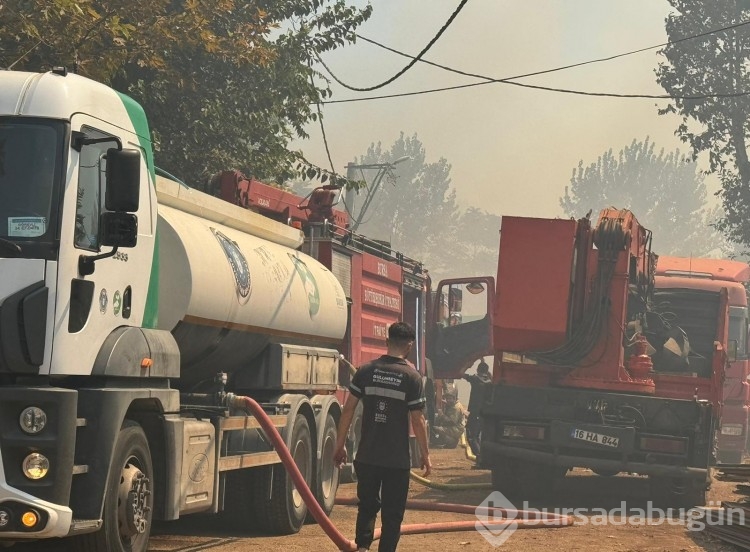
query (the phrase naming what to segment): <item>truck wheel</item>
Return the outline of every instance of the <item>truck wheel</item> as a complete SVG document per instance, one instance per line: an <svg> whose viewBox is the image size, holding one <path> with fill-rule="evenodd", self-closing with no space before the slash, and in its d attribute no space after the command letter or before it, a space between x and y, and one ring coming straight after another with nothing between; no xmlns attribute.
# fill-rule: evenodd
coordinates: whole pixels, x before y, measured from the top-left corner
<svg viewBox="0 0 750 552"><path fill-rule="evenodd" d="M267 532L280 535L297 533L304 523L307 513L307 507L303 501L301 496L294 486L291 478L282 464L275 464L271 467L273 473L272 477L266 479L265 484L256 497L264 497L265 507L257 508L255 513L259 516L260 525ZM302 414L297 414L293 424L291 439L287 439L290 453L303 476L308 486L312 484L313 460L313 451L310 428L306 417ZM270 503L265 502L270 496Z"/></svg>
<svg viewBox="0 0 750 552"><path fill-rule="evenodd" d="M325 513L329 516L333 508L339 481L339 470L332 459L335 451L337 438L337 426L333 417L330 414L326 416L325 424L322 430L321 455L316 476L315 493L316 499Z"/></svg>
<svg viewBox="0 0 750 552"><path fill-rule="evenodd" d="M670 508L668 507L689 509L698 506L705 506L707 502L707 484L698 480L692 480L684 478L658 477L649 477L650 495L651 500L656 504L664 508Z"/></svg>
<svg viewBox="0 0 750 552"><path fill-rule="evenodd" d="M103 514L103 526L98 532L75 537L72 542L79 552L93 552L105 550L109 552L146 552L152 523L153 501L153 467L148 442L141 426L133 422L126 421L119 433L109 471Z"/></svg>
<svg viewBox="0 0 750 552"><path fill-rule="evenodd" d="M353 466L353 462L357 451L361 435L362 415L362 402L360 401L356 408L349 431L347 441L348 463L341 467L339 479L341 483L351 483L357 481L356 473Z"/></svg>
<svg viewBox="0 0 750 552"><path fill-rule="evenodd" d="M553 493L557 481L565 476L567 469L561 467L532 462L527 462L519 465L518 474L519 495L525 498L531 498L535 499L547 497Z"/></svg>
<svg viewBox="0 0 750 552"><path fill-rule="evenodd" d="M497 490L506 495L517 495L519 490L518 467L518 463L514 459L504 458L495 461L491 468L491 483L493 490Z"/></svg>

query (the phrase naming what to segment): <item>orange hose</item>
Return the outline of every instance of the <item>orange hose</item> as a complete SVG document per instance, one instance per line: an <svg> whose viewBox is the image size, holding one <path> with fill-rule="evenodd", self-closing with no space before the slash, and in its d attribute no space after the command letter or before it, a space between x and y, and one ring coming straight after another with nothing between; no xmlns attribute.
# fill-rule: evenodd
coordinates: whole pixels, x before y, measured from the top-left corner
<svg viewBox="0 0 750 552"><path fill-rule="evenodd" d="M326 534L342 552L356 552L357 546L354 542L348 539L336 528L317 502L292 457L276 427L259 404L250 397L230 395L228 399L229 406L246 409L256 418L279 456L283 465L290 475L309 512ZM454 521L437 523L402 525L400 534L419 534L433 532L476 530L476 521ZM484 525L489 529L501 529L506 527L510 521L520 527L545 527L571 525L573 520L567 516L559 516L551 520L530 519L506 520ZM430 504L419 501L407 501L407 506L416 509L431 509L436 510L440 507L453 509L441 509L441 511L454 511L462 513L477 513L477 509L470 506L441 503ZM487 512L495 512L523 514L524 511L496 508L483 508ZM357 499L337 499L336 504L357 504ZM374 540L380 539L381 529L377 528L374 533ZM545 516L556 515L545 513Z"/></svg>

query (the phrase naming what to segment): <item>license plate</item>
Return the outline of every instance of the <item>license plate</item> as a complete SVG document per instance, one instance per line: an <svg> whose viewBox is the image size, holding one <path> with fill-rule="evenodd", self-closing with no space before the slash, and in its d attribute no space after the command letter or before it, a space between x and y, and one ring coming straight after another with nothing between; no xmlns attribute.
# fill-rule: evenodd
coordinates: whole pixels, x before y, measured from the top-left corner
<svg viewBox="0 0 750 552"><path fill-rule="evenodd" d="M594 444L597 444L615 448L619 446L619 438L593 432L587 430L577 429L571 429L571 437L580 440Z"/></svg>

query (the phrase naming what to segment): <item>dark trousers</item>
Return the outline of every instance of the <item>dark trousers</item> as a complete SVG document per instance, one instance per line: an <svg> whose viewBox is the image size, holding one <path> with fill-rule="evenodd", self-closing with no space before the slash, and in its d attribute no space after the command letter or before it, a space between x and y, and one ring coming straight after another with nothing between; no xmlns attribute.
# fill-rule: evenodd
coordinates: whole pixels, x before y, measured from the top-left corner
<svg viewBox="0 0 750 552"><path fill-rule="evenodd" d="M357 495L359 501L355 541L358 547L369 548L373 540L376 517L381 510L381 523L382 527L378 550L380 552L392 552L396 550L400 537L400 529L404 514L409 485L409 469L389 468L354 461L354 466L357 477Z"/></svg>
<svg viewBox="0 0 750 552"><path fill-rule="evenodd" d="M476 456L478 456L480 451L481 431L481 420L479 414L470 414L467 421L466 429L467 441L472 453Z"/></svg>

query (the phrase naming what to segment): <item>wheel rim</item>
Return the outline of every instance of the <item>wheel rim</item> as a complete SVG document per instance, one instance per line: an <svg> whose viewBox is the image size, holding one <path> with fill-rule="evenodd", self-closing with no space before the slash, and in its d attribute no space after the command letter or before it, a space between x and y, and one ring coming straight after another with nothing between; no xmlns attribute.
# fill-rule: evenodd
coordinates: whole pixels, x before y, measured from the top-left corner
<svg viewBox="0 0 750 552"><path fill-rule="evenodd" d="M305 481L309 484L309 466L308 460L310 457L310 450L307 442L303 439L299 439L295 444L293 458ZM303 503L303 499L296 487L293 487L292 494L292 498L295 508L300 508Z"/></svg>
<svg viewBox="0 0 750 552"><path fill-rule="evenodd" d="M134 463L135 458L131 457L123 468L120 479L120 483L118 491L118 524L121 540L130 541L140 535L145 533L148 527L148 515L151 509L149 505L149 498L151 494L149 477Z"/></svg>
<svg viewBox="0 0 750 552"><path fill-rule="evenodd" d="M336 467L333 461L333 457L335 444L334 440L330 434L328 434L325 439L322 447L321 468L321 489L324 497L328 497L331 496L334 485Z"/></svg>

